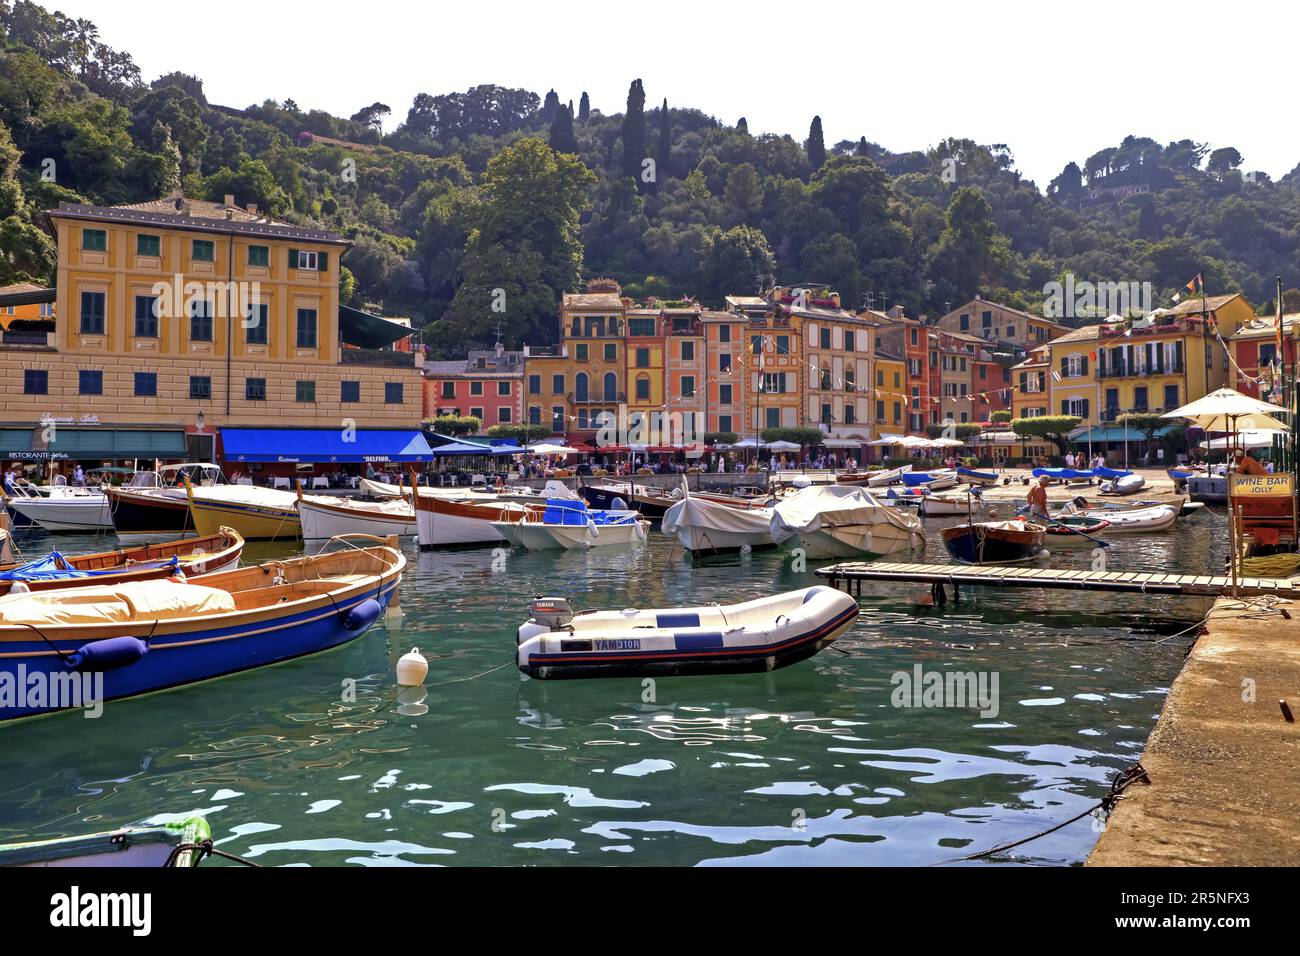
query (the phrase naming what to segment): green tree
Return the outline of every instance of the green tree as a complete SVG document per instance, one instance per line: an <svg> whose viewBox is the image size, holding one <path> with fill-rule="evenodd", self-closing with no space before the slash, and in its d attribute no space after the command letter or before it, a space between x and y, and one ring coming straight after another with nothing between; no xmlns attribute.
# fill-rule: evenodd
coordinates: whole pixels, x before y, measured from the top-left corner
<svg viewBox="0 0 1300 956"><path fill-rule="evenodd" d="M1133 412L1120 415L1115 422L1116 427L1133 430L1141 433L1144 439L1144 463L1149 463L1157 434L1171 423L1170 419L1164 418L1161 414Z"/></svg>
<svg viewBox="0 0 1300 956"><path fill-rule="evenodd" d="M569 107L561 106L556 109L549 133L549 146L558 153L577 154L578 146L573 125L573 116Z"/></svg>
<svg viewBox="0 0 1300 956"><path fill-rule="evenodd" d="M590 117L590 100L587 92L583 91L580 98L577 119L581 123L587 123Z"/></svg>
<svg viewBox="0 0 1300 956"><path fill-rule="evenodd" d="M424 419L422 423L424 429L438 434L454 437L463 437L477 434L483 422L476 416L440 415L436 417Z"/></svg>
<svg viewBox="0 0 1300 956"><path fill-rule="evenodd" d="M641 181L642 162L646 155L647 135L645 113L645 94L641 79L634 79L630 85L622 127L623 157L622 166L624 175L631 177L637 181L639 189L644 190L645 184Z"/></svg>
<svg viewBox="0 0 1300 956"><path fill-rule="evenodd" d="M940 295L954 302L969 300L984 287L1004 284L1011 266L1010 242L999 231L993 220L991 207L981 191L973 187L961 187L954 193L945 217L945 227L931 252L930 274Z"/></svg>
<svg viewBox="0 0 1300 956"><path fill-rule="evenodd" d="M808 139L805 145L809 164L814 172L822 167L826 161L826 149L820 116L815 116L810 126Z"/></svg>
<svg viewBox="0 0 1300 956"><path fill-rule="evenodd" d="M668 180L671 175L672 125L671 116L666 98L664 98L660 112L660 122L658 146L656 156L656 190L660 189Z"/></svg>
<svg viewBox="0 0 1300 956"><path fill-rule="evenodd" d="M1017 436L1023 438L1042 438L1054 443L1062 455L1068 450L1068 434L1083 421L1079 416L1038 416L1027 418L1011 419L1010 426Z"/></svg>
<svg viewBox="0 0 1300 956"><path fill-rule="evenodd" d="M763 200L763 189L761 181L754 166L748 163L741 163L733 168L727 178L724 194L724 199L727 206L731 223L753 222L762 208Z"/></svg>
<svg viewBox="0 0 1300 956"><path fill-rule="evenodd" d="M705 233L701 258L700 283L708 297L719 303L726 294L755 291L767 283L767 279L775 273L776 261L764 235L759 229L741 225L725 231L716 227Z"/></svg>
<svg viewBox="0 0 1300 956"><path fill-rule="evenodd" d="M561 293L579 286L583 257L579 218L589 202L587 191L596 178L574 155L556 153L538 138L525 138L499 152L489 163L480 185L481 202L473 210L463 264L464 279L453 300L452 312L469 332L481 332L502 321L516 343L529 333L537 333L536 342L555 337L555 330L546 323L556 315Z"/></svg>
<svg viewBox="0 0 1300 956"><path fill-rule="evenodd" d="M516 423L514 424L499 424L491 426L487 431L487 435L492 438L513 439L518 443L522 445L537 441L549 437L552 433L550 426Z"/></svg>

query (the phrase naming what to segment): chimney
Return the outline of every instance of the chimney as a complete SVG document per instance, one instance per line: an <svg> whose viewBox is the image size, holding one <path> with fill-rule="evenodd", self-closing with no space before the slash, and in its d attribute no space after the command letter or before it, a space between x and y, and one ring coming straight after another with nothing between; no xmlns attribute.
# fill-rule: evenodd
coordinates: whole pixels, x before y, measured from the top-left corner
<svg viewBox="0 0 1300 956"><path fill-rule="evenodd" d="M249 203L246 207L246 211L251 215L256 216L258 212L258 208L256 203Z"/></svg>
<svg viewBox="0 0 1300 956"><path fill-rule="evenodd" d="M504 346L502 342L498 340L495 346L495 354L499 359L504 353Z"/></svg>
<svg viewBox="0 0 1300 956"><path fill-rule="evenodd" d="M229 208L235 207L235 198L233 194L225 194L224 199L224 205Z"/></svg>

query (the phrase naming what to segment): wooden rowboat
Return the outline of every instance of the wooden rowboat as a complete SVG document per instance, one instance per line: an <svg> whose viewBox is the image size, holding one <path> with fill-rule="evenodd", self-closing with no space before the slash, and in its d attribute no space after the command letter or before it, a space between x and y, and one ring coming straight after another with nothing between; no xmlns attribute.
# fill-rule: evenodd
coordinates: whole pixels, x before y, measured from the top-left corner
<svg viewBox="0 0 1300 956"><path fill-rule="evenodd" d="M342 538L348 549L221 572L186 583L163 580L134 581L112 586L89 586L0 597L0 722L77 708L92 712L105 702L173 688L328 650L356 639L373 624L395 598L406 562L393 537L387 543L361 534ZM377 546L353 546L352 540L376 542Z"/></svg>
<svg viewBox="0 0 1300 956"><path fill-rule="evenodd" d="M942 530L941 534L946 548L957 561L970 564L992 564L1022 561L1033 557L1043 550L1045 528L1041 525L1017 521L997 521L993 522L974 522Z"/></svg>
<svg viewBox="0 0 1300 956"><path fill-rule="evenodd" d="M189 578L237 568L244 546L244 539L232 529L223 527L215 534L162 543L68 557L56 551L38 561L0 565L0 594L9 592L18 580L30 591L94 585L105 586L133 581L163 578L180 573Z"/></svg>

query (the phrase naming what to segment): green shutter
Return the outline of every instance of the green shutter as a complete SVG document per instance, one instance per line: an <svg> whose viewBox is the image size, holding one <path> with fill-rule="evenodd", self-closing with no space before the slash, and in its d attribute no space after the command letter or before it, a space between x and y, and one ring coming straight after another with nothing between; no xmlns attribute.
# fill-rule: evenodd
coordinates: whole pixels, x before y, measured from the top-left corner
<svg viewBox="0 0 1300 956"><path fill-rule="evenodd" d="M298 250L290 248L288 252L288 265L290 269L296 269L298 266Z"/></svg>
<svg viewBox="0 0 1300 956"><path fill-rule="evenodd" d="M329 268L328 261L328 252L323 251L318 253L318 271L322 273L327 272Z"/></svg>

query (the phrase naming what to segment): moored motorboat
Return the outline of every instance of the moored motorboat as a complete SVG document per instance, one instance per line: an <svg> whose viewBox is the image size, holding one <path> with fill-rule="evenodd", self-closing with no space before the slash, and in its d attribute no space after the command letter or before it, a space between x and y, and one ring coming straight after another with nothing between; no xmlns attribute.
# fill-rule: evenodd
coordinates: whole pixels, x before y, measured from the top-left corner
<svg viewBox="0 0 1300 956"><path fill-rule="evenodd" d="M338 551L216 573L188 583L151 580L0 596L0 694L4 694L0 721L83 707L185 685L326 650L360 637L378 618L396 594L406 561L394 546L358 544ZM32 693L37 685L47 692Z"/></svg>
<svg viewBox="0 0 1300 956"><path fill-rule="evenodd" d="M48 495L17 494L8 498L7 507L27 521L50 532L78 532L82 533L112 530L113 524L108 499L100 489L70 486L56 486L49 489Z"/></svg>
<svg viewBox="0 0 1300 956"><path fill-rule="evenodd" d="M191 578L227 570L237 567L244 547L244 539L230 528L222 528L215 535L187 538L167 543L140 546L68 557L56 551L36 561L0 565L0 593L10 593L18 581L29 591L88 585L105 586L131 581L162 578L178 574Z"/></svg>
<svg viewBox="0 0 1300 956"><path fill-rule="evenodd" d="M574 614L564 598L538 598L533 603L532 616L517 632L517 663L522 673L541 679L659 675L717 674L770 671L810 657L854 625L859 613L857 600L831 587L816 586L736 604L653 610L628 609Z"/></svg>
<svg viewBox="0 0 1300 956"><path fill-rule="evenodd" d="M460 500L428 495L418 495L415 502L418 544L423 548L499 545L505 541L498 529L493 526L494 522L516 521L538 507L514 502Z"/></svg>
<svg viewBox="0 0 1300 956"><path fill-rule="evenodd" d="M301 524L297 508L296 493L249 485L222 485L210 487L194 487L188 478L184 479L193 526L200 535L211 534L224 525L235 529L247 540L293 540L301 537Z"/></svg>
<svg viewBox="0 0 1300 956"><path fill-rule="evenodd" d="M107 497L114 530L120 540L138 542L156 540L165 542L196 533L182 477L188 477L193 484L200 487L208 487L226 483L220 467L205 461L163 466L156 471L138 471L127 483L120 486L106 486L104 492Z"/></svg>
<svg viewBox="0 0 1300 956"><path fill-rule="evenodd" d="M993 564L1017 562L1033 558L1044 549L1045 526L1017 520L1004 521L972 522L941 530L941 535L948 552L959 562L974 564Z"/></svg>
<svg viewBox="0 0 1300 956"><path fill-rule="evenodd" d="M589 510L583 500L553 499L539 512L531 509L515 520L493 521L492 526L511 545L531 550L580 549L595 547L625 547L646 541L648 524L632 511Z"/></svg>
<svg viewBox="0 0 1300 956"><path fill-rule="evenodd" d="M696 496L683 488L683 499L674 505L664 514L661 527L664 533L676 536L683 548L696 557L755 549L775 548L776 544L771 533L772 507L747 504L738 498L734 502Z"/></svg>
<svg viewBox="0 0 1300 956"><path fill-rule="evenodd" d="M198 865L203 855L199 847L211 839L210 826L202 816L193 816L182 820L155 825L132 826L90 834L18 843L0 844L0 867L90 867L137 868L166 867L185 868Z"/></svg>
<svg viewBox="0 0 1300 956"><path fill-rule="evenodd" d="M401 537L413 537L418 532L414 506L409 499L387 499L371 502L332 497L303 495L299 488L298 512L303 539L308 540L323 540L346 534L359 533L383 537L394 535Z"/></svg>
<svg viewBox="0 0 1300 956"><path fill-rule="evenodd" d="M923 549L925 542L921 523L917 518L884 504L863 488L851 486L811 486L780 501L773 507L770 530L774 541L787 550L802 549L807 558L857 557L876 558L907 551Z"/></svg>

